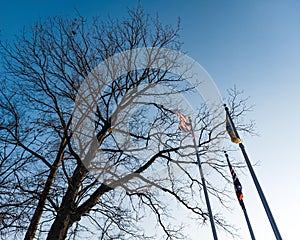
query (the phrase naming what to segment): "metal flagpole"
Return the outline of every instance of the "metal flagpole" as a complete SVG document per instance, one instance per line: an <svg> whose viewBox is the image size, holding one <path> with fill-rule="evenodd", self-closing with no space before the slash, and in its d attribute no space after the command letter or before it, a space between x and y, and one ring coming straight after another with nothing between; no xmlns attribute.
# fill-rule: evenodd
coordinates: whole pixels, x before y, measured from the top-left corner
<svg viewBox="0 0 300 240"><path fill-rule="evenodd" d="M205 180L202 168L201 159L200 161L200 156L195 138L194 131L190 117L189 119L191 128L191 132L194 146L196 154L197 160L198 165L202 183L205 197L206 202L208 210L211 227L214 239L214 240L218 240L217 234L215 226L211 208L208 194Z"/></svg>
<svg viewBox="0 0 300 240"><path fill-rule="evenodd" d="M277 240L282 240L279 230L273 217L272 213L270 209L267 201L265 197L262 189L257 178L253 168L251 164L245 149L244 145L241 143L239 143L239 146L241 150L249 170L257 190L261 200L264 207L270 223ZM232 128L237 138L239 138L239 136L234 124L229 113L229 110L225 103L224 106L224 107Z"/></svg>
<svg viewBox="0 0 300 240"><path fill-rule="evenodd" d="M224 151L231 174L234 182L235 190L237 194L238 200L243 211L251 237L252 240L255 240L255 238L253 230L247 213L245 205L243 200L243 196L241 190L241 186L242 186L238 179L236 174L231 165L228 154ZM240 189L235 189L239 187L240 185ZM237 183L235 182L237 179ZM236 186L237 185L239 186Z"/></svg>
<svg viewBox="0 0 300 240"><path fill-rule="evenodd" d="M254 233L252 227L250 223L250 220L249 220L247 212L245 207L242 207L244 214L247 224L251 237L252 240L256 240L255 239Z"/></svg>

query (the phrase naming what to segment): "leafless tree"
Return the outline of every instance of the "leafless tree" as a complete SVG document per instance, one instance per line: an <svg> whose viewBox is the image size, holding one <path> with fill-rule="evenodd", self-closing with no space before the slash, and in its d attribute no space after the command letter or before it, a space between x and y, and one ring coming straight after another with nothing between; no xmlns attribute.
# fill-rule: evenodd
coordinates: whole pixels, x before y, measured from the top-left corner
<svg viewBox="0 0 300 240"><path fill-rule="evenodd" d="M87 238L96 233L99 239L147 239L153 237L145 232L139 224L146 217L153 216L162 230L161 235L166 239L175 239L184 238L183 226L171 220L172 213L169 203L172 199L181 205L202 223L207 219L206 207L199 200L202 185L199 179L193 149L188 136L177 129L178 119L174 111L184 111L175 100L166 107L154 101L142 102L143 99L170 97L174 94L184 94L195 89L182 77L169 71L176 63L177 55L159 70L151 57L143 69L130 69L119 75L114 71L120 64L107 61L111 57L126 51L140 48L170 49L178 52L182 45L178 36L179 24L175 27L162 25L157 18L149 18L140 7L130 12L127 19L101 22L97 17L91 22L80 16L74 19L57 17L36 23L29 31L24 31L15 39L14 43L1 43L2 79L0 102L0 143L1 147L0 164L0 227L3 238L11 237L29 239L39 238L56 239ZM220 123L218 112L211 112L204 105L200 105L193 121L203 162L208 165L223 178L227 178L225 160L219 157L222 150L217 143L226 138L223 127L225 116ZM89 82L100 94L95 97L92 117L87 119L93 125L85 125L83 132L74 125L74 111L82 83L100 73L94 71L100 62L106 62L110 81L106 81L107 85L93 86L94 82ZM84 143L78 141L76 133L85 134L89 129L95 138L97 151L86 152ZM224 203L228 196L225 179L223 189L208 180L209 193ZM236 92L231 100L233 115L240 117L248 109L243 101L238 100ZM218 225L228 231L232 230L223 218L214 217ZM125 64L134 62L130 51L123 60ZM161 91L153 92L149 86L162 86ZM243 125L243 130L250 131L249 126ZM77 124L85 120L78 117Z"/></svg>

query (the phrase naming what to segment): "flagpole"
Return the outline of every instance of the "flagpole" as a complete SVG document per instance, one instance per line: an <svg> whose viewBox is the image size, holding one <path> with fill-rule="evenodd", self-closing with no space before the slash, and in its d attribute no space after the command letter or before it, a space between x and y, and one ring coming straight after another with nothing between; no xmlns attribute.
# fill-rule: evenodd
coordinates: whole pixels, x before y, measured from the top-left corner
<svg viewBox="0 0 300 240"><path fill-rule="evenodd" d="M201 159L200 161L200 156L195 138L194 131L190 117L189 119L191 127L191 132L194 146L196 154L197 160L198 165L202 183L205 197L207 207L210 221L211 225L212 232L213 234L214 240L218 240L217 234L215 226L211 208L208 194L205 180L202 168Z"/></svg>
<svg viewBox="0 0 300 240"><path fill-rule="evenodd" d="M243 199L241 200L239 200L239 202L244 213L244 214L247 224L251 237L252 240L255 240L255 238L253 230L248 216L245 205ZM232 167L230 163L228 154L224 151L230 171Z"/></svg>
<svg viewBox="0 0 300 240"><path fill-rule="evenodd" d="M242 209L244 213L244 214L247 224L251 237L252 240L256 240L255 239L254 233L249 219L245 206L244 209L242 206Z"/></svg>
<svg viewBox="0 0 300 240"><path fill-rule="evenodd" d="M270 209L267 201L264 195L263 191L257 178L253 168L250 162L250 159L249 159L244 146L242 143L239 143L239 146L241 150L249 170L257 190L265 210L272 228L277 240L282 240L279 230L273 217L272 213ZM233 130L237 138L239 138L239 136L231 117L229 113L229 110L225 103L224 106L224 107L229 120Z"/></svg>

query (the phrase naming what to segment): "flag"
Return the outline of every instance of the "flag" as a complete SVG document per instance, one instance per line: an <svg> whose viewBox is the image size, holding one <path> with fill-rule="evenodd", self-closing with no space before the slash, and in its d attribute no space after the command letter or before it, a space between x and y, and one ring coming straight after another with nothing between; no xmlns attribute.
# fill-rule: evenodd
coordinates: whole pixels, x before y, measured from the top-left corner
<svg viewBox="0 0 300 240"><path fill-rule="evenodd" d="M243 197L242 190L242 186L235 172L228 159L228 156L227 159L228 164L232 177L235 190L237 198L242 208L244 208Z"/></svg>
<svg viewBox="0 0 300 240"><path fill-rule="evenodd" d="M252 240L255 240L255 238L251 224L243 201L242 186L233 168L230 163L228 155L225 150L225 153L224 151L227 161L232 177L236 194L238 200L240 205L243 210L247 224L251 237Z"/></svg>
<svg viewBox="0 0 300 240"><path fill-rule="evenodd" d="M234 131L230 121L229 118L228 114L226 112L226 130L230 137L232 142L238 144L242 142L242 140L236 136L235 132Z"/></svg>
<svg viewBox="0 0 300 240"><path fill-rule="evenodd" d="M178 129L179 129L184 132L191 133L192 131L190 119L182 114L178 112L175 112L175 114L179 117L180 121L178 125Z"/></svg>

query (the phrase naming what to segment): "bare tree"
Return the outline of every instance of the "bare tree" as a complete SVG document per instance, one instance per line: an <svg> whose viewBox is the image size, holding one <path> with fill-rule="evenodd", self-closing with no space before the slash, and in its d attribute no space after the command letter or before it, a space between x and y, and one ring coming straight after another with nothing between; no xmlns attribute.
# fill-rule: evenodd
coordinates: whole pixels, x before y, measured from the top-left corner
<svg viewBox="0 0 300 240"><path fill-rule="evenodd" d="M164 68L157 68L157 62L161 63L159 48L179 51L181 47L178 34L180 26L163 26L158 20L145 15L141 8L136 8L125 20L101 22L97 17L91 24L83 17L68 19L57 17L36 24L28 32L24 30L16 39L13 44L1 43L3 70L0 102L1 106L0 141L2 152L0 161L0 210L1 218L0 227L2 236L13 236L26 239L43 238L51 239L84 238L96 231L100 239L147 239L152 237L142 231L139 222L151 213L155 216L165 238L170 239L184 238L181 225L176 226L169 218L172 214L165 199L174 199L201 221L208 219L205 208L198 200L202 186L198 177L189 136L180 132L177 128L178 120L173 111L184 111L173 96L195 90L183 77L170 71L176 64L177 55L165 62ZM218 113L210 111L202 104L194 118L200 152L204 162L226 179L224 159L217 158L222 150L217 143L225 137ZM119 74L120 62L112 62L112 56L138 48L159 49L150 53L144 68L135 69L128 65L139 60L129 52L122 56L122 63L125 67ZM208 181L209 192L223 203L228 196L225 188L221 188ZM236 100L237 94L233 94L232 109L237 116L242 116L247 109L243 101ZM85 112L73 115L81 95L82 105L93 114L86 117ZM97 145L91 147L89 138L79 142L78 135L92 134ZM83 82L94 89L94 95L85 96L82 87ZM229 232L231 228L223 219L215 217L218 225ZM106 75L95 70L100 62L106 62ZM173 99L167 107L154 101L160 98ZM85 102L88 97L94 98L92 107ZM249 126L243 126L243 130L250 130ZM158 92L154 86L162 86ZM98 83L92 80L101 79Z"/></svg>

